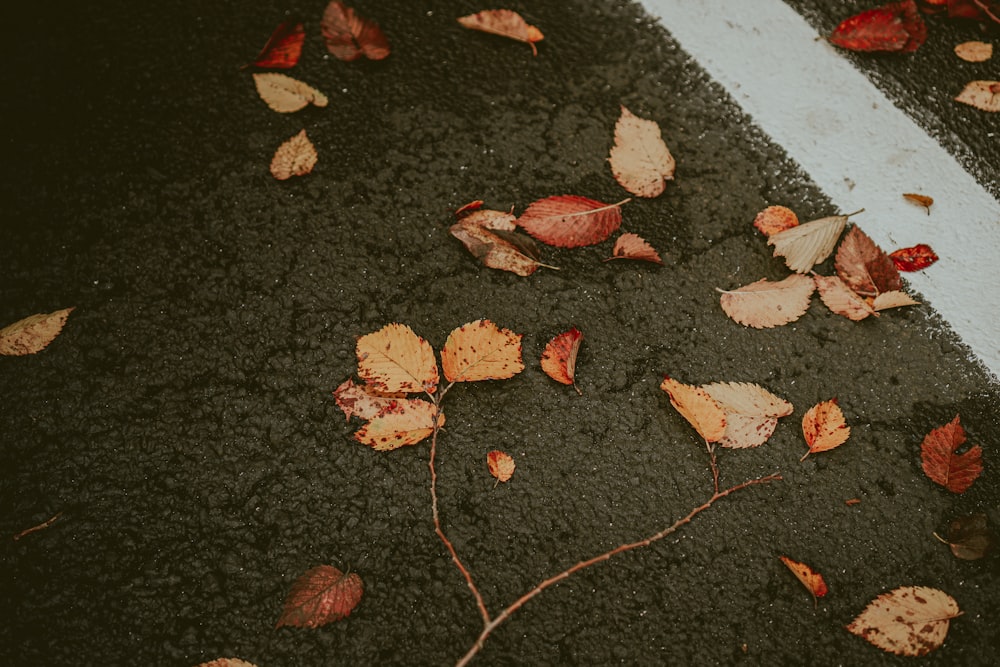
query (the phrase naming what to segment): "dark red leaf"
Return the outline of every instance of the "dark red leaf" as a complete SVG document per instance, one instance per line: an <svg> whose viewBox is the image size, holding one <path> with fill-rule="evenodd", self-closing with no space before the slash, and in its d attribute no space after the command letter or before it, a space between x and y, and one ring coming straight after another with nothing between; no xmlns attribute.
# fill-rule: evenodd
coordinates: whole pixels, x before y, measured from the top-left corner
<svg viewBox="0 0 1000 667"><path fill-rule="evenodd" d="M380 60L385 58L391 53L387 39L376 22L358 16L349 6L335 0L327 6L321 21L321 28L329 52L337 58L344 61L352 61L364 56L372 60Z"/></svg>
<svg viewBox="0 0 1000 667"><path fill-rule="evenodd" d="M544 243L558 247L571 248L596 244L605 240L620 227L622 219L620 205L630 200L626 200L611 205L576 195L560 195L538 200L529 205L516 223L531 235Z"/></svg>
<svg viewBox="0 0 1000 667"><path fill-rule="evenodd" d="M335 567L322 565L309 570L296 580L285 602L281 616L275 627L287 626L315 628L344 618L349 615L359 602L363 594L363 582L356 573L345 574Z"/></svg>
<svg viewBox="0 0 1000 667"><path fill-rule="evenodd" d="M295 66L300 58L305 37L305 31L302 23L287 21L277 27L255 60L248 65L261 68L286 69Z"/></svg>
<svg viewBox="0 0 1000 667"><path fill-rule="evenodd" d="M902 290L902 280L892 260L879 246L858 227L854 226L844 237L836 254L835 266L838 276L855 292L860 295L873 297L885 292Z"/></svg>
<svg viewBox="0 0 1000 667"><path fill-rule="evenodd" d="M899 249L893 252L889 255L898 270L907 272L918 271L926 268L936 262L939 258L929 245L923 244L919 244L911 247Z"/></svg>
<svg viewBox="0 0 1000 667"><path fill-rule="evenodd" d="M982 449L977 445L970 448L962 454L955 454L956 450L966 441L965 432L959 422L957 414L953 421L932 431L925 437L921 446L922 469L931 480L955 493L962 493L967 490L982 472Z"/></svg>
<svg viewBox="0 0 1000 667"><path fill-rule="evenodd" d="M833 44L854 51L913 52L926 40L927 32L926 25L919 13L914 0L904 0L866 11L846 19L835 28L829 39Z"/></svg>

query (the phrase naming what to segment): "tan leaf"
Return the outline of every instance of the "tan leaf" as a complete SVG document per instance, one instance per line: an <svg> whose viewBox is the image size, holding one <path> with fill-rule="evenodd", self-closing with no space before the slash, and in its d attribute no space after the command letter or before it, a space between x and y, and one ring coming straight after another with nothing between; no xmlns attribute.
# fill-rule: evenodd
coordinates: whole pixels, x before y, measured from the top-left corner
<svg viewBox="0 0 1000 667"><path fill-rule="evenodd" d="M774 256L783 256L789 269L800 273L809 272L814 265L823 261L829 256L846 224L849 215L835 215L815 220L769 235L768 244L775 247Z"/></svg>
<svg viewBox="0 0 1000 667"><path fill-rule="evenodd" d="M46 314L36 314L18 321L0 330L0 355L19 356L37 353L44 349L58 336L66 322L69 315L75 308L71 307Z"/></svg>
<svg viewBox="0 0 1000 667"><path fill-rule="evenodd" d="M692 425L702 438L709 442L717 442L724 437L727 425L725 412L713 398L704 389L678 382L666 376L659 388L668 393L672 406Z"/></svg>
<svg viewBox="0 0 1000 667"><path fill-rule="evenodd" d="M659 196L665 189L666 181L674 178L676 162L663 141L660 128L656 122L635 116L625 107L621 105L621 114L616 124L615 133L615 145L611 148L609 161L614 176L618 183L629 192L635 195L648 198Z"/></svg>
<svg viewBox="0 0 1000 667"><path fill-rule="evenodd" d="M498 450L492 450L487 455L487 462L489 471L491 475L497 478L498 482L505 482L509 481L513 474L516 466L512 457L506 453Z"/></svg>
<svg viewBox="0 0 1000 667"><path fill-rule="evenodd" d="M779 417L790 415L793 410L792 404L778 397L757 384L728 382L705 385L701 388L724 410L726 421L725 435L719 441L720 445L729 448L743 448L756 447L765 443L773 433Z"/></svg>
<svg viewBox="0 0 1000 667"><path fill-rule="evenodd" d="M843 444L850 437L850 429L836 399L831 399L820 403L810 408L803 417L802 426L804 437L809 448L800 460L804 460L810 453L816 453L830 450Z"/></svg>
<svg viewBox="0 0 1000 667"><path fill-rule="evenodd" d="M220 658L207 662L201 663L195 667L257 667L254 664L237 658Z"/></svg>
<svg viewBox="0 0 1000 667"><path fill-rule="evenodd" d="M954 100L988 112L1000 112L1000 81L977 80L969 82Z"/></svg>
<svg viewBox="0 0 1000 667"><path fill-rule="evenodd" d="M791 209L778 205L774 205L766 208L756 215L754 222L754 227L767 236L795 227L799 225L798 217Z"/></svg>
<svg viewBox="0 0 1000 667"><path fill-rule="evenodd" d="M294 176L299 176L309 174L315 166L318 157L314 146L303 130L280 145L271 160L270 169L272 175L279 180L286 180Z"/></svg>
<svg viewBox="0 0 1000 667"><path fill-rule="evenodd" d="M535 43L545 38L539 29L529 24L516 12L506 9L497 9L495 10L486 10L470 15L458 18L458 22L464 27L509 38L518 41L526 43L531 47L533 55L537 56L537 50Z"/></svg>
<svg viewBox="0 0 1000 667"><path fill-rule="evenodd" d="M285 601L282 613L275 627L289 626L294 627L316 628L347 617L360 601L363 594L363 582L356 573L345 574L335 567L323 565L310 569L295 581Z"/></svg>
<svg viewBox="0 0 1000 667"><path fill-rule="evenodd" d="M864 611L847 626L847 630L885 651L899 655L912 656L922 656L941 646L946 637L950 620L961 615L957 602L950 596L940 590L921 586L905 586L880 595L866 607Z"/></svg>
<svg viewBox="0 0 1000 667"><path fill-rule="evenodd" d="M891 308L915 305L920 305L920 302L916 301L908 294L900 290L894 290L892 291L884 292L875 297L872 304L874 310L879 311Z"/></svg>
<svg viewBox="0 0 1000 667"><path fill-rule="evenodd" d="M368 384L380 392L435 392L439 377L433 350L427 341L418 336L406 325L394 323L385 326L377 332L360 337L357 342L358 374Z"/></svg>
<svg viewBox="0 0 1000 667"><path fill-rule="evenodd" d="M524 369L521 353L521 336L506 329L501 329L489 320L481 319L461 326L450 333L441 352L442 366L446 379L450 382L459 382L502 379L510 378Z"/></svg>
<svg viewBox="0 0 1000 667"><path fill-rule="evenodd" d="M547 266L538 261L538 246L529 236L496 228L492 229L469 220L471 215L450 227L450 233L462 242L465 246L481 263L490 268L511 272L521 276L530 276L541 266Z"/></svg>
<svg viewBox="0 0 1000 667"><path fill-rule="evenodd" d="M325 107L328 103L328 98L316 89L303 82L281 73L266 72L253 74L254 81L259 95L272 110L283 113L291 113L299 110L311 103L318 107Z"/></svg>
<svg viewBox="0 0 1000 667"><path fill-rule="evenodd" d="M960 58L968 62L984 62L992 58L993 48L992 44L979 41L968 41L959 44L954 47L955 54Z"/></svg>
<svg viewBox="0 0 1000 667"><path fill-rule="evenodd" d="M403 446L417 444L431 435L434 429L434 416L436 409L434 405L421 399L396 399L392 409L381 412L355 433L355 438L358 442L370 446L377 451L390 451ZM445 422L444 412L438 412L437 427L442 427Z"/></svg>
<svg viewBox="0 0 1000 667"><path fill-rule="evenodd" d="M486 209L482 209L469 212L461 216L461 224L466 225L473 225L492 230L513 231L516 229L516 223L517 217L511 212Z"/></svg>
<svg viewBox="0 0 1000 667"><path fill-rule="evenodd" d="M865 300L852 291L838 276L826 276L816 275L814 278L821 300L834 313L848 318L854 321L859 321L871 315L878 316L874 308Z"/></svg>
<svg viewBox="0 0 1000 667"><path fill-rule="evenodd" d="M773 282L763 279L731 291L717 290L722 292L721 305L728 316L739 323L756 328L769 328L786 324L798 319L807 311L812 293L815 286L812 277L799 274L793 274L778 282Z"/></svg>
<svg viewBox="0 0 1000 667"><path fill-rule="evenodd" d="M367 420L374 418L387 409L391 409L396 400L405 397L405 393L401 392L388 393L378 392L366 385L356 385L350 377L334 391L335 401L345 414L348 421L353 414L362 419Z"/></svg>
<svg viewBox="0 0 1000 667"><path fill-rule="evenodd" d="M603 261L609 261L615 259L629 259L646 261L662 265L663 263L661 257L651 245L638 235L631 233L624 233L617 238L613 249L613 256Z"/></svg>

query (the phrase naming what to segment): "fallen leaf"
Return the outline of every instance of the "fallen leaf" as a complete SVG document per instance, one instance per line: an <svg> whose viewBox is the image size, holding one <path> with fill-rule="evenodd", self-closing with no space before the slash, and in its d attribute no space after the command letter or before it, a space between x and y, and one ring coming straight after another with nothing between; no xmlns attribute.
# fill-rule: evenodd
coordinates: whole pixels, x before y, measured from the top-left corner
<svg viewBox="0 0 1000 667"><path fill-rule="evenodd" d="M979 41L968 41L959 44L954 47L954 51L957 56L963 60L969 62L984 62L992 58L993 50L993 45Z"/></svg>
<svg viewBox="0 0 1000 667"><path fill-rule="evenodd" d="M255 85L259 95L272 110L282 113L289 113L301 110L311 103L318 107L325 107L328 103L328 98L316 89L303 82L281 73L269 72L253 74Z"/></svg>
<svg viewBox="0 0 1000 667"><path fill-rule="evenodd" d="M363 584L361 578L355 573L345 574L333 566L320 565L307 571L295 581L285 601L282 613L275 627L285 626L315 628L347 617L358 604L363 594Z"/></svg>
<svg viewBox="0 0 1000 667"><path fill-rule="evenodd" d="M630 200L627 199L611 205L602 202L575 195L558 195L538 200L529 205L517 222L528 234L542 242L558 247L571 248L597 244L605 240L620 227L622 218L620 206Z"/></svg>
<svg viewBox="0 0 1000 667"><path fill-rule="evenodd" d="M58 336L65 324L69 315L75 309L71 307L46 314L36 314L18 321L0 330L0 355L17 356L22 356L39 352L44 349Z"/></svg>
<svg viewBox="0 0 1000 667"><path fill-rule="evenodd" d="M988 528L988 516L983 513L958 518L950 522L947 541L934 534L941 541L948 544L954 556L964 560L977 560L992 552L996 545L997 541L996 535Z"/></svg>
<svg viewBox="0 0 1000 667"><path fill-rule="evenodd" d="M437 413L437 428L443 427L445 420L444 413L437 410L433 404L420 399L404 399L395 400L356 432L354 437L358 442L371 447L376 451L389 451L405 446L417 444L433 434L435 424L434 418Z"/></svg>
<svg viewBox="0 0 1000 667"><path fill-rule="evenodd" d="M335 0L327 5L321 20L321 29L328 51L335 57L343 61L353 61L363 56L372 60L382 60L390 54L389 44L383 32L374 21L358 16L352 8L346 6L341 2Z"/></svg>
<svg viewBox="0 0 1000 667"><path fill-rule="evenodd" d="M511 272L521 276L531 275L541 266L546 266L539 261L538 248L534 241L525 235L491 228L470 221L466 218L450 227L450 233L462 242L465 246L481 263L490 268Z"/></svg>
<svg viewBox="0 0 1000 667"><path fill-rule="evenodd" d="M873 299L871 304L873 309L877 311L881 311L891 308L915 305L920 304L904 291L898 290L881 293Z"/></svg>
<svg viewBox="0 0 1000 667"><path fill-rule="evenodd" d="M926 268L936 262L939 258L930 246L925 244L918 244L911 247L898 249L888 255L898 270L907 272L918 271Z"/></svg>
<svg viewBox="0 0 1000 667"><path fill-rule="evenodd" d="M663 263L661 258L657 251L647 242L641 237L633 233L624 233L617 238L613 249L613 256L603 261L610 261L616 259L623 259L640 260L662 265Z"/></svg>
<svg viewBox="0 0 1000 667"><path fill-rule="evenodd" d="M874 297L883 292L902 290L902 280L891 258L869 237L855 224L845 236L838 249L835 261L836 272L848 287L860 295Z"/></svg>
<svg viewBox="0 0 1000 667"><path fill-rule="evenodd" d="M1000 81L986 80L977 80L969 82L954 100L988 112L1000 112Z"/></svg>
<svg viewBox="0 0 1000 667"><path fill-rule="evenodd" d="M453 212L457 218L461 219L466 215L482 208L485 203L483 200L473 200L461 206Z"/></svg>
<svg viewBox="0 0 1000 667"><path fill-rule="evenodd" d="M837 447L846 442L850 435L850 429L836 399L831 399L820 403L810 408L803 417L802 428L805 439L809 449L799 460L804 460L809 454L827 451Z"/></svg>
<svg viewBox="0 0 1000 667"><path fill-rule="evenodd" d="M461 326L450 333L441 352L442 367L446 379L450 382L461 382L504 379L510 378L523 370L521 336L506 329L501 329L489 320L481 319Z"/></svg>
<svg viewBox="0 0 1000 667"><path fill-rule="evenodd" d="M791 404L758 385L749 383L721 382L705 385L701 387L718 405L725 412L726 430L719 442L725 448L746 448L760 446L768 440L776 427L778 418L791 414L794 408Z"/></svg>
<svg viewBox="0 0 1000 667"><path fill-rule="evenodd" d="M500 482L505 482L509 481L513 474L516 466L512 457L504 452L497 450L492 450L487 455L487 463L490 474L496 478Z"/></svg>
<svg viewBox="0 0 1000 667"><path fill-rule="evenodd" d="M787 267L800 274L810 271L813 266L823 261L829 256L846 224L848 217L853 214L831 216L815 220L772 234L768 237L768 244L774 246L774 256L784 256Z"/></svg>
<svg viewBox="0 0 1000 667"><path fill-rule="evenodd" d="M656 122L635 116L625 107L621 105L621 114L615 126L615 145L611 148L609 161L613 175L617 182L630 193L637 196L649 198L658 196L664 192L667 180L673 180L676 167L676 162L663 141L660 127Z"/></svg>
<svg viewBox="0 0 1000 667"><path fill-rule="evenodd" d="M575 368L578 352L583 339L583 334L574 327L569 330L556 336L546 345L541 358L541 366L544 372L555 381L568 385L572 385L576 390L578 394L582 394L575 382Z"/></svg>
<svg viewBox="0 0 1000 667"><path fill-rule="evenodd" d="M805 564L784 556L779 556L780 559L813 596L815 606L817 598L825 596L828 592L828 588L822 575L816 572L809 566Z"/></svg>
<svg viewBox="0 0 1000 667"><path fill-rule="evenodd" d="M755 228L766 236L770 236L776 233L781 232L799 225L799 221L797 215L790 209L786 207L778 205L774 205L766 208L757 214L753 223Z"/></svg>
<svg viewBox="0 0 1000 667"><path fill-rule="evenodd" d="M317 152L304 129L297 134L280 145L271 160L270 169L272 175L279 180L286 180L294 176L299 176L309 174L317 162Z"/></svg>
<svg viewBox="0 0 1000 667"><path fill-rule="evenodd" d="M357 342L358 374L369 385L381 392L419 392L434 393L439 379L437 366L433 350L428 342L419 336L409 327L402 324L394 323L385 326L377 332L360 337Z"/></svg>
<svg viewBox="0 0 1000 667"><path fill-rule="evenodd" d="M877 315L876 311L868 302L853 291L837 276L829 276L815 275L814 278L819 295L824 304L834 313L855 321L859 321L871 315Z"/></svg>
<svg viewBox="0 0 1000 667"><path fill-rule="evenodd" d="M672 405L695 429L706 442L717 442L723 438L726 431L726 414L716 401L711 397L707 391L701 388L681 383L666 376L659 387L668 394Z"/></svg>
<svg viewBox="0 0 1000 667"><path fill-rule="evenodd" d="M867 606L864 611L849 624L846 629L884 651L904 656L922 656L941 646L945 639L949 625L949 621L962 613L954 599L940 590L921 586L905 586L880 595Z"/></svg>
<svg viewBox="0 0 1000 667"><path fill-rule="evenodd" d="M957 415L950 423L933 430L925 436L921 446L921 455L922 469L931 480L954 493L964 493L982 473L982 449L978 445L971 447L962 454L956 454L957 449L966 441L966 434L960 423L960 417Z"/></svg>
<svg viewBox="0 0 1000 667"><path fill-rule="evenodd" d="M845 49L856 51L913 52L927 39L927 29L914 0L905 0L901 2L890 3L878 8L865 11L846 19L837 26L829 38L830 42Z"/></svg>
<svg viewBox="0 0 1000 667"><path fill-rule="evenodd" d="M903 197L907 200L920 206L924 207L928 215L930 214L930 208L934 202L933 198L925 195L914 193L904 193Z"/></svg>
<svg viewBox="0 0 1000 667"><path fill-rule="evenodd" d="M780 281L774 282L763 279L731 291L717 290L722 293L720 302L723 309L729 317L741 324L756 328L769 328L786 324L798 319L807 311L815 284L811 277L799 274L793 274Z"/></svg>
<svg viewBox="0 0 1000 667"><path fill-rule="evenodd" d="M478 226L493 230L512 231L516 230L516 217L512 212L487 209L480 209L483 202L479 201L479 205L474 209L468 208L468 204L456 211L456 216L458 216L461 224Z"/></svg>
<svg viewBox="0 0 1000 667"><path fill-rule="evenodd" d="M516 12L506 9L483 10L477 13L461 17L457 19L462 26L475 30L505 37L528 44L532 50L533 55L537 56L537 50L535 43L544 39L543 33L536 27L529 24Z"/></svg>
<svg viewBox="0 0 1000 667"><path fill-rule="evenodd" d="M278 26L254 61L245 67L253 66L263 68L287 69L295 66L300 58L305 37L305 31L302 22L286 21Z"/></svg>
<svg viewBox="0 0 1000 667"><path fill-rule="evenodd" d="M237 658L220 658L207 662L201 663L195 667L257 667L254 664Z"/></svg>
<svg viewBox="0 0 1000 667"><path fill-rule="evenodd" d="M391 407L396 400L405 397L405 392L394 392L388 393L378 392L368 385L357 385L349 378L334 391L335 402L345 414L348 421L354 415L365 420L370 420Z"/></svg>
<svg viewBox="0 0 1000 667"><path fill-rule="evenodd" d="M852 498L845 501L845 504L849 506L853 506L862 503L861 499L857 498Z"/></svg>

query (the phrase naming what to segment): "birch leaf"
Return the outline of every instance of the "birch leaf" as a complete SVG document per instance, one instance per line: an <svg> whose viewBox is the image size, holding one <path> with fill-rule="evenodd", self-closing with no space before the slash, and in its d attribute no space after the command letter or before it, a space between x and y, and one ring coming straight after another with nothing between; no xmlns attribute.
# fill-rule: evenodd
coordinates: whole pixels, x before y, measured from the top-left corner
<svg viewBox="0 0 1000 667"><path fill-rule="evenodd" d="M723 309L730 318L743 325L758 328L769 328L786 324L798 319L807 311L815 285L811 277L799 274L793 274L778 282L773 282L763 279L731 291L717 290L723 293L720 300Z"/></svg>
<svg viewBox="0 0 1000 667"><path fill-rule="evenodd" d="M369 385L381 392L434 392L439 379L437 366L433 350L428 342L419 336L409 327L402 324L394 323L385 326L379 331L360 337L357 342L358 374Z"/></svg>
<svg viewBox="0 0 1000 667"><path fill-rule="evenodd" d="M533 55L537 56L537 50L535 43L544 39L543 33L536 27L529 24L516 12L506 9L483 10L477 13L458 18L458 22L465 28L501 36L528 44L532 50Z"/></svg>
<svg viewBox="0 0 1000 667"><path fill-rule="evenodd" d="M44 349L58 336L65 324L69 315L75 309L71 307L46 314L36 314L18 321L0 330L0 355L17 356L22 356L39 352Z"/></svg>
<svg viewBox="0 0 1000 667"><path fill-rule="evenodd" d="M629 192L637 196L649 198L658 196L664 192L667 180L673 180L676 167L676 162L663 141L660 127L656 122L635 116L625 107L621 105L621 114L616 124L615 133L615 145L611 148L609 161L613 175L619 184Z"/></svg>
<svg viewBox="0 0 1000 667"><path fill-rule="evenodd" d="M499 450L492 450L487 455L487 464L490 474L496 478L500 482L506 482L510 480L515 470L516 466L513 458L508 454Z"/></svg>
<svg viewBox="0 0 1000 667"><path fill-rule="evenodd" d="M609 261L615 259L628 259L645 261L662 265L663 263L659 254L651 245L638 235L631 233L624 233L617 238L613 249L613 256L603 261Z"/></svg>
<svg viewBox="0 0 1000 667"><path fill-rule="evenodd" d="M753 223L755 228L766 236L770 236L799 225L799 221L797 215L790 209L786 207L778 205L774 205L766 208L757 214Z"/></svg>
<svg viewBox="0 0 1000 667"><path fill-rule="evenodd" d="M987 112L1000 112L1000 81L986 80L976 80L968 83L955 99L957 101Z"/></svg>
<svg viewBox="0 0 1000 667"><path fill-rule="evenodd" d="M770 438L777 424L778 418L789 415L793 410L792 404L780 398L757 384L725 382L705 385L701 388L724 410L726 421L726 430L719 442L725 448L747 448L760 446Z"/></svg>
<svg viewBox="0 0 1000 667"><path fill-rule="evenodd" d="M318 156L315 148L304 129L297 134L280 145L272 159L270 166L271 173L277 180L286 180L294 176L299 176L309 174L315 166Z"/></svg>
<svg viewBox="0 0 1000 667"><path fill-rule="evenodd" d="M615 204L609 204L576 195L560 195L546 198L532 202L516 222L529 234L543 243L559 247L572 248L596 244L605 240L620 227L622 218L620 206L630 200L624 200Z"/></svg>
<svg viewBox="0 0 1000 667"><path fill-rule="evenodd" d="M363 594L363 582L356 573L345 574L335 567L323 565L310 569L295 581L286 599L283 610L276 627L286 626L315 628L347 617L359 602Z"/></svg>
<svg viewBox="0 0 1000 667"><path fill-rule="evenodd" d="M450 382L460 382L501 379L507 379L523 370L521 336L506 329L501 329L489 320L481 319L461 326L450 333L441 352L442 366L446 379Z"/></svg>
<svg viewBox="0 0 1000 667"><path fill-rule="evenodd" d="M837 274L851 290L862 296L873 297L883 292L902 289L902 279L892 260L871 238L855 225L845 236L838 249L835 264Z"/></svg>
<svg viewBox="0 0 1000 667"><path fill-rule="evenodd" d="M837 276L826 276L816 275L814 278L819 295L824 304L834 313L855 321L860 321L871 315L877 316L876 309L853 291Z"/></svg>
<svg viewBox="0 0 1000 667"><path fill-rule="evenodd" d="M961 612L956 601L950 596L939 590L921 586L905 586L880 595L866 607L864 611L849 624L846 629L884 651L905 656L922 656L941 646L946 638L950 620L959 616Z"/></svg>
<svg viewBox="0 0 1000 667"><path fill-rule="evenodd" d="M774 256L783 256L788 268L798 273L806 273L829 256L846 224L849 215L836 215L815 220L771 234L768 238L768 244L774 246Z"/></svg>
<svg viewBox="0 0 1000 667"><path fill-rule="evenodd" d="M873 299L872 304L873 309L877 311L887 310L885 309L921 304L908 294L900 290L895 290L880 294Z"/></svg>
<svg viewBox="0 0 1000 667"><path fill-rule="evenodd" d="M704 389L679 382L666 376L659 387L669 395L672 406L693 426L700 436L708 442L717 442L724 437L726 430L726 415L724 411L712 397Z"/></svg>
<svg viewBox="0 0 1000 667"><path fill-rule="evenodd" d="M837 447L846 442L850 435L850 429L836 399L831 399L820 403L810 408L803 417L802 424L803 434L809 449L800 460L804 460L809 454L827 451Z"/></svg>
<svg viewBox="0 0 1000 667"><path fill-rule="evenodd" d="M289 113L301 110L311 103L318 107L325 107L328 103L328 98L316 89L303 82L281 73L269 72L252 74L259 95L272 110L282 113Z"/></svg>
<svg viewBox="0 0 1000 667"><path fill-rule="evenodd" d="M427 401L415 399L396 399L389 408L382 411L356 432L354 437L358 442L371 447L376 451L390 451L405 446L417 444L432 435L435 425L434 417L436 410L435 406ZM443 427L445 421L444 412L437 411L437 428Z"/></svg>

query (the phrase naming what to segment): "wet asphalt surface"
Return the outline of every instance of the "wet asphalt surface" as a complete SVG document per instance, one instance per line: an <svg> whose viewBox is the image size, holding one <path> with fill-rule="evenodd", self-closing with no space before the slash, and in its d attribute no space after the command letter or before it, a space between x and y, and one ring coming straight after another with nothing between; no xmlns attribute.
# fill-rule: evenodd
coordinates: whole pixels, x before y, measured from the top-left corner
<svg viewBox="0 0 1000 667"><path fill-rule="evenodd" d="M721 313L716 291L787 274L749 223L765 205L784 203L806 220L835 213L819 191L636 6L620 2L513 3L546 37L535 59L527 46L462 30L453 18L484 8L468 2L354 3L384 27L394 52L385 62L344 64L325 57L317 26L324 4L137 4L120 2L5 18L17 25L4 74L5 171L0 322L76 305L64 333L39 356L1 359L0 592L0 665L190 664L237 656L258 665L453 664L481 630L473 598L432 530L426 444L380 455L358 444L330 394L355 369L354 340L393 321L407 324L439 350L450 330L482 316L524 335L525 371L512 380L456 387L449 394L437 465L443 522L494 614L544 578L584 558L661 530L712 494L705 447L657 388L664 373L687 382L756 381L796 405L765 447L719 454L723 486L778 471L784 480L727 497L672 537L577 574L528 603L488 640L477 664L911 664L878 651L842 628L877 594L902 585L930 585L953 595L962 609L943 646L921 664L993 665L1000 605L997 558L960 562L932 536L957 516L983 511L1000 523L1000 485L995 470L1000 390L936 318L931 303L857 324L830 314L818 301L792 326L763 331L743 329ZM640 234L662 252L664 267L603 261L612 245L545 251L545 262L561 267L524 278L483 268L448 233L454 208L476 198L499 210L563 192L616 202L625 196L605 163L620 105L659 122L678 164L677 178L661 198L627 204L622 229ZM295 75L330 95L330 107L280 116L262 104L243 65L287 13L304 17L309 37ZM273 629L290 584L319 563L359 572L366 595L349 619L319 630ZM984 452L985 473L965 495L950 494L920 471L919 441L956 415ZM808 406L837 396L853 432L845 446L805 459L799 421ZM536 363L548 338L574 325L585 334L576 374L583 396L546 378ZM266 170L275 147L306 127L320 159L312 175L280 184ZM825 574L831 591L817 606L777 559L781 554L806 562ZM483 459L495 447L511 452L519 465L513 481L495 489ZM59 512L53 526L15 541L9 537Z"/></svg>

